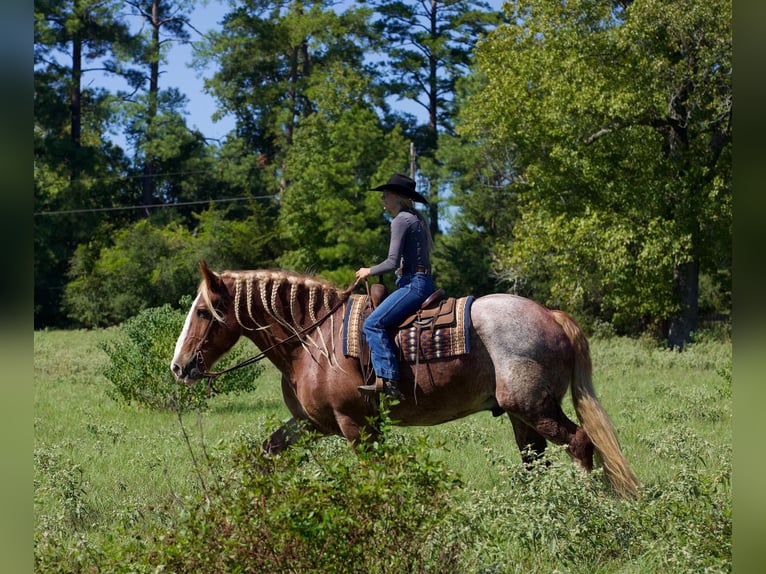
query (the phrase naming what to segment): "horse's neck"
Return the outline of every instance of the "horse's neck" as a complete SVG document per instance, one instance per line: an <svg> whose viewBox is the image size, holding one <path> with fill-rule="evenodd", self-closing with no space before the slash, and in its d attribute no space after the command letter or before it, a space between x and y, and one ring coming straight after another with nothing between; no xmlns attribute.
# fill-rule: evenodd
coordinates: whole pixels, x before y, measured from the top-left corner
<svg viewBox="0 0 766 574"><path fill-rule="evenodd" d="M296 357L295 352L306 352L317 360L326 359L330 365L338 359L334 357L335 344L334 335L336 322L332 316L340 311L344 299L339 292L326 283L305 277L275 272L260 272L235 277L234 298L236 317L245 334L282 370L288 369Z"/></svg>
<svg viewBox="0 0 766 574"><path fill-rule="evenodd" d="M246 330L257 330L282 331L288 334L295 334L318 322L323 316L334 311L334 305L338 294L322 282L309 278L277 272L260 271L233 275L234 285L234 308L237 321Z"/></svg>

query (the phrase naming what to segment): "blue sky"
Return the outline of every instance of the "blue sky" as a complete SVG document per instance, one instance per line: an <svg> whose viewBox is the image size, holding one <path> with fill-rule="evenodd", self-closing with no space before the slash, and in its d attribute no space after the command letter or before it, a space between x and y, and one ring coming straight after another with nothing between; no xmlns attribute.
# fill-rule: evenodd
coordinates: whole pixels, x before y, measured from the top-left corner
<svg viewBox="0 0 766 574"><path fill-rule="evenodd" d="M175 87L189 98L187 121L189 127L198 129L208 138L221 139L234 128L233 118L226 118L214 123L211 118L216 109L216 101L203 91L204 77L211 77L214 70L206 70L201 73L189 68L192 58L192 46L176 44L171 49L164 72L160 80L162 88ZM204 5L200 5L191 13L191 23L195 29L203 33L220 28L220 22L229 10L228 2L219 0L211 0ZM193 41L201 40L195 30L190 30Z"/></svg>
<svg viewBox="0 0 766 574"><path fill-rule="evenodd" d="M234 120L230 116L213 123L212 116L217 108L215 99L204 92L204 78L213 76L214 69L197 71L189 67L192 61L192 45L173 44L169 51L166 64L161 68L160 89L175 87L189 99L185 109L188 127L197 129L210 139L223 139L234 127ZM209 0L198 5L191 14L190 20L193 27L202 34L218 29L223 18L229 9L229 0ZM102 77L92 79L94 84L112 89L125 89L125 85L120 85L118 80ZM422 108L416 104L398 101L392 103L398 109L412 113L419 117L423 112ZM119 145L126 147L124 140L119 134L113 134L112 139ZM201 40L200 34L190 29L192 43ZM501 6L503 0L489 0L490 5ZM140 20L136 17L136 25L141 25Z"/></svg>

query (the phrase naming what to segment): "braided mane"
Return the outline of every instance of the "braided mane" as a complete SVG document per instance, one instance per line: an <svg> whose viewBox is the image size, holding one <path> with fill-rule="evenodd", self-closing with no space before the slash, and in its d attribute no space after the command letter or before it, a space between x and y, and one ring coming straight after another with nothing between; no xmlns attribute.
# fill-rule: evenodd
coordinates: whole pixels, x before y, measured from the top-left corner
<svg viewBox="0 0 766 574"><path fill-rule="evenodd" d="M321 328L307 333L301 332L329 314L334 314L338 306L347 300L353 289L341 290L328 281L323 279L287 271L253 270L251 271L228 271L221 273L221 277L226 280L234 300L233 306L237 323L243 328L250 331L268 329L276 324L299 338L305 349L307 342L329 359L331 354ZM335 327L334 316L329 316L331 334L330 347L334 347ZM209 301L209 294L204 283L201 289L202 297ZM222 314L219 320L223 320Z"/></svg>

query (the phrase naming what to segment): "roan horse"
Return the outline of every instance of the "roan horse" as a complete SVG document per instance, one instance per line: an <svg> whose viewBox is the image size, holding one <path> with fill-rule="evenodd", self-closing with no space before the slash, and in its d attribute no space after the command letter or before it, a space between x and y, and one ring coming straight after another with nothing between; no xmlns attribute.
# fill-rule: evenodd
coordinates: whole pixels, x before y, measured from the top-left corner
<svg viewBox="0 0 766 574"><path fill-rule="evenodd" d="M493 294L474 299L470 312L470 353L433 362L401 365L400 388L408 399L391 405L390 414L395 423L404 426L437 425L485 410L508 414L525 463L544 452L546 441L565 445L570 458L585 471L593 470L594 447L600 457L606 477L618 495L636 497L638 482L622 453L611 421L595 396L588 343L581 329L567 313L548 309L526 298L505 294ZM353 445L363 436L375 436L371 423L378 406L357 391L364 375L359 360L344 356L341 346L345 307L354 288L341 290L318 278L281 271L229 271L215 274L201 261L202 281L175 348L171 369L177 380L188 383L215 375L207 370L243 336L247 336L280 371L283 397L293 417L264 443L264 452L276 453L297 441L301 424L324 435L342 435ZM569 386L580 427L570 420L561 409L561 400Z"/></svg>

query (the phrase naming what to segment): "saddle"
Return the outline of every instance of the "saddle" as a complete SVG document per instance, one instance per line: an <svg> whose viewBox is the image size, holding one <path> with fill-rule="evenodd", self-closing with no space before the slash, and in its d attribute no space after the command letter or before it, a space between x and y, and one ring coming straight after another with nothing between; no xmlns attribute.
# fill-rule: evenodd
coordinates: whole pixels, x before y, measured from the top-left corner
<svg viewBox="0 0 766 574"><path fill-rule="evenodd" d="M472 296L460 298L447 297L444 289L438 289L422 303L417 311L402 321L392 332L396 344L400 351L401 359L414 363L455 356L469 352L468 329L470 325L470 306L473 300ZM364 319L389 295L384 284L373 284L370 288L369 295L353 295L346 310L344 321L344 352L345 356L360 357L366 344L362 330Z"/></svg>
<svg viewBox="0 0 766 574"><path fill-rule="evenodd" d="M433 328L454 325L455 319L455 298L447 298L444 289L438 289L424 300L419 309L400 323L397 329L402 329L418 325L422 328ZM371 306L365 317L387 297L388 293L385 284L377 283L370 287Z"/></svg>

